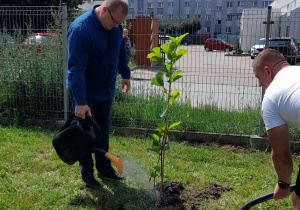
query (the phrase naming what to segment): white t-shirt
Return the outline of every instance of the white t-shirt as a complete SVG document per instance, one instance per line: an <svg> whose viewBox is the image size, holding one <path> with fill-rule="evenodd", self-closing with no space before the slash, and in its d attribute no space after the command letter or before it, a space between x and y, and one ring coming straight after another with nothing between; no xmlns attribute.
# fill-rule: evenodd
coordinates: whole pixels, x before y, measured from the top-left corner
<svg viewBox="0 0 300 210"><path fill-rule="evenodd" d="M262 104L262 117L264 121L267 130L277 127L284 124L287 124L293 127L300 128L300 66L289 66L284 68L277 73L274 79L267 89L264 96Z"/></svg>

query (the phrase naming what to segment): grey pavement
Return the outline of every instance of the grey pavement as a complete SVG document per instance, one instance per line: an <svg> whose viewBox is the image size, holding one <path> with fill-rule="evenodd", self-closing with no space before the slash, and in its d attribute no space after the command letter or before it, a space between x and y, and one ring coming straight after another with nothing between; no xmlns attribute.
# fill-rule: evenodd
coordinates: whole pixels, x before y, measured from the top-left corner
<svg viewBox="0 0 300 210"><path fill-rule="evenodd" d="M204 105L214 105L221 109L236 110L242 110L248 107L259 107L261 102L261 88L257 86L257 80L254 76L252 69L252 61L250 56L237 56L225 55L225 52L221 51L206 52L202 45L197 45L193 46L181 46L189 51L189 53L181 58L173 67L174 69L183 71L182 78L173 84L172 90L177 89L180 91L181 95L180 100L184 102L190 101L192 107L200 107ZM132 69L132 85L131 94L149 96L155 94L162 94L161 88L151 85L151 80L159 70L159 66L155 66L153 67L143 67Z"/></svg>

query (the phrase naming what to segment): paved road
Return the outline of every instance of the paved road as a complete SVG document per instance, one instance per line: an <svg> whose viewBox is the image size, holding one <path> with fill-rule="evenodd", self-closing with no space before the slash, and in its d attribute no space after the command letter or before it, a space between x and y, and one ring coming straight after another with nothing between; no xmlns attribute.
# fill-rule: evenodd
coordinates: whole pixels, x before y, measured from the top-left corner
<svg viewBox="0 0 300 210"><path fill-rule="evenodd" d="M183 77L175 83L172 89L178 89L181 94L181 101L186 102L188 99L193 107L199 107L203 105L214 105L221 109L238 110L243 110L249 106L253 108L259 106L261 102L261 88L257 87L257 81L252 71L252 61L250 56L225 56L225 52L220 51L206 52L203 47L197 45L195 46L181 46L189 51L189 53L181 58L174 66L175 69L184 71L182 72ZM151 85L151 80L158 71L158 67L154 68L138 68L132 71L132 93L135 94L141 95L161 94L160 89L155 86Z"/></svg>

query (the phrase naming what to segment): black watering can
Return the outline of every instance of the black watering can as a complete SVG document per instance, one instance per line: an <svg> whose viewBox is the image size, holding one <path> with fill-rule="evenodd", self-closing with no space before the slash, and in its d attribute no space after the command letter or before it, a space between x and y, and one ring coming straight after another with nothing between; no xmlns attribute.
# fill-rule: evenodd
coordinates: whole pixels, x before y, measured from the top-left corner
<svg viewBox="0 0 300 210"><path fill-rule="evenodd" d="M123 165L121 159L118 158L99 148L95 146L96 141L99 141L101 136L101 132L100 128L96 122L93 118L87 115L85 119L80 119L76 122L74 122L75 115L73 112L58 134L53 138L52 143L55 149L58 156L67 164L72 165L76 162L82 157L88 154L92 153L96 153L104 156L112 161L115 165L119 173L122 174L123 170Z"/></svg>

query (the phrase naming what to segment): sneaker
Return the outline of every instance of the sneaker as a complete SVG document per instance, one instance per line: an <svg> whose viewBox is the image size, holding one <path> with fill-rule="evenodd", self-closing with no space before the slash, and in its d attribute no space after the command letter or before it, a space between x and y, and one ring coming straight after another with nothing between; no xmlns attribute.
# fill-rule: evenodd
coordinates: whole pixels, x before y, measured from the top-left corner
<svg viewBox="0 0 300 210"><path fill-rule="evenodd" d="M86 185L87 188L92 189L96 189L100 187L100 183L95 179L93 175L82 175L82 180Z"/></svg>
<svg viewBox="0 0 300 210"><path fill-rule="evenodd" d="M99 178L104 179L102 178L107 178L117 180L123 180L124 178L125 177L119 174L112 168L104 174L100 174L99 171L97 174Z"/></svg>

